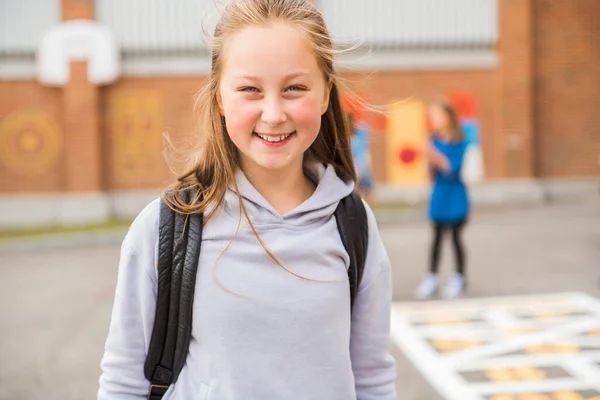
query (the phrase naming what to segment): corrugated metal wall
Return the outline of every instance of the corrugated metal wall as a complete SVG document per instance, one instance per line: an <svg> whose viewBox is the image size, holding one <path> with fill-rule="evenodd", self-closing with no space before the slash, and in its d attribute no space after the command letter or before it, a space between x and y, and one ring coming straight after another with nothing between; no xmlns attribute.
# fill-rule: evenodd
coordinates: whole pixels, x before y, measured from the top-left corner
<svg viewBox="0 0 600 400"><path fill-rule="evenodd" d="M440 47L460 48L481 47L492 48L498 40L497 0L317 0L333 37L343 45L361 43L375 47L398 48L433 48ZM145 53L162 54L188 52L196 52L204 48L201 24L205 23L207 30L211 32L217 17L214 0L96 0L96 19L113 29L125 53ZM43 32L49 27L60 20L60 0L0 0L0 55L32 54Z"/></svg>
<svg viewBox="0 0 600 400"><path fill-rule="evenodd" d="M497 0L320 0L319 5L333 37L339 40L353 43L360 42L378 47L493 47L498 39L498 19Z"/></svg>
<svg viewBox="0 0 600 400"><path fill-rule="evenodd" d="M35 50L43 32L53 25L60 21L61 15L60 0L0 0L0 56L7 56L32 55Z"/></svg>
<svg viewBox="0 0 600 400"><path fill-rule="evenodd" d="M140 52L162 53L196 51L204 48L202 28L204 22L207 26L208 32L212 32L217 16L214 0L96 0L96 19L110 27L114 32L125 53Z"/></svg>
<svg viewBox="0 0 600 400"><path fill-rule="evenodd" d="M493 47L498 40L497 0L317 0L332 34L342 45L360 42L366 45L391 48L414 47L418 48L439 47L465 48L474 47ZM217 15L214 6L214 0L96 0L97 19L112 28L126 52L151 52L194 51L202 48L201 22L205 21L207 27L211 33Z"/></svg>

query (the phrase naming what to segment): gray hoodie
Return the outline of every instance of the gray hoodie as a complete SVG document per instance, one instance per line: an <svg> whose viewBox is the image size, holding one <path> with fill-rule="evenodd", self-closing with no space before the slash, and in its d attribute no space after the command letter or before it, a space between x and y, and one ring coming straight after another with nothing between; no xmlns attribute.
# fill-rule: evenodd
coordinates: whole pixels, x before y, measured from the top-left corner
<svg viewBox="0 0 600 400"><path fill-rule="evenodd" d="M318 184L313 195L295 209L283 215L278 214L239 171L236 177L239 190L252 222L265 244L290 272L275 263L261 246L243 217L238 233L234 236L240 220L240 208L237 194L230 188L223 205L204 229L195 291L192 336L187 360L177 382L166 393L164 400L349 400L395 400L395 363L388 351L391 293L390 265L371 210L367 207L369 222L369 243L364 274L351 317L347 270L349 259L341 241L333 213L339 201L353 190L353 183L347 183L339 178L332 167L309 164L306 171ZM148 205L135 220L123 242L112 318L101 369L99 400L145 399L149 388L143 368L152 332L156 301L159 199Z"/></svg>

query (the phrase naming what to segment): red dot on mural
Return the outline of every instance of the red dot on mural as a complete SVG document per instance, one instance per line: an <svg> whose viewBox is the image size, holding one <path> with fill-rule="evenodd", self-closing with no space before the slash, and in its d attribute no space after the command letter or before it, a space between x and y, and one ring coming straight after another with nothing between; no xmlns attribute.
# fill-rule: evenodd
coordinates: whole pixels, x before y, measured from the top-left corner
<svg viewBox="0 0 600 400"><path fill-rule="evenodd" d="M399 158L401 162L405 164L409 164L413 163L416 159L418 155L417 151L415 149L408 147L406 147L401 150L399 154Z"/></svg>

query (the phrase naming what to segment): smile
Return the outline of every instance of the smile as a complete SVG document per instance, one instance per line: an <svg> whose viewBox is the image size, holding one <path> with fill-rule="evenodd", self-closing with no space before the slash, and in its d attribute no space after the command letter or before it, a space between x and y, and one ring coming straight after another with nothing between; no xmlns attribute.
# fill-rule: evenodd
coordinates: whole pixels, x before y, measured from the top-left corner
<svg viewBox="0 0 600 400"><path fill-rule="evenodd" d="M289 138L294 132L288 134L280 135L266 135L253 132L261 139L270 143L278 143L283 141Z"/></svg>

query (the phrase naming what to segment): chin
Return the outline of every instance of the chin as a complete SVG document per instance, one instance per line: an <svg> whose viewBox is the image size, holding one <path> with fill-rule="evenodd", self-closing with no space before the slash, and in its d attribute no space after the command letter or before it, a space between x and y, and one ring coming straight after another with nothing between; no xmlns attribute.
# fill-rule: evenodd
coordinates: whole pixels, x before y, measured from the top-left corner
<svg viewBox="0 0 600 400"><path fill-rule="evenodd" d="M271 158L267 157L260 159L254 159L253 163L264 169L276 171L274 170L283 170L291 168L297 162L287 157L275 157Z"/></svg>
<svg viewBox="0 0 600 400"><path fill-rule="evenodd" d="M281 162L258 162L257 164L262 168L269 170L283 170L290 167L291 163Z"/></svg>

